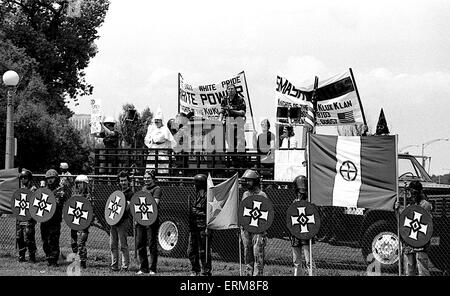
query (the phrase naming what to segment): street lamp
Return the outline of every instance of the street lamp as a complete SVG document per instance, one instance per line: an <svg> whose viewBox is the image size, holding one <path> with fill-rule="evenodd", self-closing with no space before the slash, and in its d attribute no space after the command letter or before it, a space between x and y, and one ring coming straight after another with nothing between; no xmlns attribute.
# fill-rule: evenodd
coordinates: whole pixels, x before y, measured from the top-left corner
<svg viewBox="0 0 450 296"><path fill-rule="evenodd" d="M7 108L6 131L6 138L5 161L5 169L9 169L14 167L14 124L13 101L12 93L14 88L18 84L19 80L19 75L14 71L8 70L10 71L5 72L3 76L3 81L7 88Z"/></svg>
<svg viewBox="0 0 450 296"><path fill-rule="evenodd" d="M422 165L425 169L425 164L424 151L425 147L426 147L431 144L435 142L442 141L449 141L449 139L447 138L438 138L440 139L436 139L423 143L422 144Z"/></svg>

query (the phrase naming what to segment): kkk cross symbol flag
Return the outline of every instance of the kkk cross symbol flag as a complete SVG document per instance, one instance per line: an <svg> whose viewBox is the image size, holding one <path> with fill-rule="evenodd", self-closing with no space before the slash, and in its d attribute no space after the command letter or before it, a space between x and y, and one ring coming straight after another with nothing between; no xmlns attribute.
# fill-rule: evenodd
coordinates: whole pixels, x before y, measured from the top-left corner
<svg viewBox="0 0 450 296"><path fill-rule="evenodd" d="M400 234L402 238L406 243L412 247L422 247L426 245L430 240L432 236L433 229L433 225L432 218L431 214L421 207L417 205L409 205L400 215Z"/></svg>
<svg viewBox="0 0 450 296"><path fill-rule="evenodd" d="M56 200L54 195L52 191L46 188L39 188L32 196L30 206L30 214L33 219L41 223L50 220L53 216L56 210Z"/></svg>
<svg viewBox="0 0 450 296"><path fill-rule="evenodd" d="M31 217L29 209L30 209L30 203L31 195L32 195L31 191L25 188L21 188L17 190L16 190L13 195L11 201L11 207L14 217L19 221L26 221L30 220Z"/></svg>
<svg viewBox="0 0 450 296"><path fill-rule="evenodd" d="M81 195L73 195L65 204L63 210L63 217L66 223L71 229L79 231L79 230L83 230L90 226L93 219L93 208L91 202Z"/></svg>
<svg viewBox="0 0 450 296"><path fill-rule="evenodd" d="M242 201L239 208L239 224L246 230L252 233L261 233L267 230L271 225L273 221L274 215L274 211L272 202L267 198L260 195L253 195L249 196Z"/></svg>
<svg viewBox="0 0 450 296"><path fill-rule="evenodd" d="M158 208L155 200L149 192L139 191L134 194L130 202L132 215L136 222L143 226L147 226L151 225L156 221L158 213Z"/></svg>
<svg viewBox="0 0 450 296"><path fill-rule="evenodd" d="M356 167L354 163L350 161L344 161L341 166L339 171L343 179L347 181L354 181L356 178L358 172Z"/></svg>
<svg viewBox="0 0 450 296"><path fill-rule="evenodd" d="M106 203L105 208L105 218L108 224L112 226L118 223L123 216L125 211L126 206L126 202L125 195L120 191L114 191L109 197Z"/></svg>
<svg viewBox="0 0 450 296"><path fill-rule="evenodd" d="M320 229L321 221L318 209L315 205L306 201L302 200L293 202L286 212L286 224L292 235L293 235L299 239L306 240L310 239L316 235Z"/></svg>

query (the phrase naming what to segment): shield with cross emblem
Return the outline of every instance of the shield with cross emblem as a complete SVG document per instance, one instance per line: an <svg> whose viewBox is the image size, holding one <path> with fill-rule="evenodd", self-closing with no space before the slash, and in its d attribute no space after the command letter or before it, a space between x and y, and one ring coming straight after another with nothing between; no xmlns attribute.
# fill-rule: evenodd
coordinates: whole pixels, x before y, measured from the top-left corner
<svg viewBox="0 0 450 296"><path fill-rule="evenodd" d="M126 209L126 199L124 194L120 191L114 191L109 197L106 203L105 208L105 218L107 223L112 226L117 224L123 216Z"/></svg>
<svg viewBox="0 0 450 296"><path fill-rule="evenodd" d="M314 237L318 232L320 228L321 222L320 216L317 207L313 204L304 200L293 202L286 212L286 224L291 234L299 239L304 240L308 240Z"/></svg>
<svg viewBox="0 0 450 296"><path fill-rule="evenodd" d="M87 199L81 195L73 195L70 199L66 201L63 210L63 218L66 223L71 229L79 231L79 230L83 230L90 226L93 219L93 208L91 202Z"/></svg>
<svg viewBox="0 0 450 296"><path fill-rule="evenodd" d="M251 195L246 198L240 203L239 208L239 224L246 230L252 233L262 233L268 229L269 229L272 224L274 217L274 212L273 205L270 199L260 195Z"/></svg>
<svg viewBox="0 0 450 296"><path fill-rule="evenodd" d="M131 200L130 204L130 208L132 215L136 222L143 226L147 226L151 225L157 220L158 210L156 202L149 192L139 191L134 194Z"/></svg>
<svg viewBox="0 0 450 296"><path fill-rule="evenodd" d="M53 193L50 189L46 188L40 188L32 194L30 205L30 214L33 219L40 223L45 222L51 219L55 213L56 209L56 201L55 197Z"/></svg>
<svg viewBox="0 0 450 296"><path fill-rule="evenodd" d="M22 221L27 221L31 219L30 208L32 193L29 189L23 188L19 188L21 189L16 190L13 195L11 199L11 209L14 217L19 221L24 222Z"/></svg>
<svg viewBox="0 0 450 296"><path fill-rule="evenodd" d="M433 223L431 214L423 208L417 205L409 205L400 215L400 235L404 242L410 246L418 248L425 246L430 240L432 236L433 230Z"/></svg>

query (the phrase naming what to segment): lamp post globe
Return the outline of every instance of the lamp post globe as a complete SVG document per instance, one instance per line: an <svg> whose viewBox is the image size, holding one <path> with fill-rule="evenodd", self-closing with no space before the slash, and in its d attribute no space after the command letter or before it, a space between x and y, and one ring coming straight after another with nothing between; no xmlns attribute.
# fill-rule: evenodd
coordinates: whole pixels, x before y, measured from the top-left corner
<svg viewBox="0 0 450 296"><path fill-rule="evenodd" d="M10 169L14 167L14 154L15 149L14 138L14 121L13 98L12 93L14 88L19 82L19 75L15 71L9 70L3 74L3 81L7 88L7 107L6 130L5 165L5 169Z"/></svg>
<svg viewBox="0 0 450 296"><path fill-rule="evenodd" d="M9 70L3 74L3 81L6 86L15 86L18 84L19 80L19 76L15 71Z"/></svg>

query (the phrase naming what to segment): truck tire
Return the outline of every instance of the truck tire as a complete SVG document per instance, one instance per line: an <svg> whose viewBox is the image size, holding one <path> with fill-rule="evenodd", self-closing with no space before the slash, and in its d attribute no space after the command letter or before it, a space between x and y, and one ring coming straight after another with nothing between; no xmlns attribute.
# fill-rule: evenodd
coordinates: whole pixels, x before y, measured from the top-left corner
<svg viewBox="0 0 450 296"><path fill-rule="evenodd" d="M376 260L380 267L380 270L392 271L398 268L398 261L399 257L398 248L399 239L396 232L396 228L394 224L386 220L378 220L368 227L363 236L362 245L362 253L364 260L370 264Z"/></svg>
<svg viewBox="0 0 450 296"><path fill-rule="evenodd" d="M159 248L161 255L169 257L174 257L178 258L183 257L187 257L188 240L189 234L188 228L186 222L179 220L170 218L161 223L158 233L158 240Z"/></svg>

